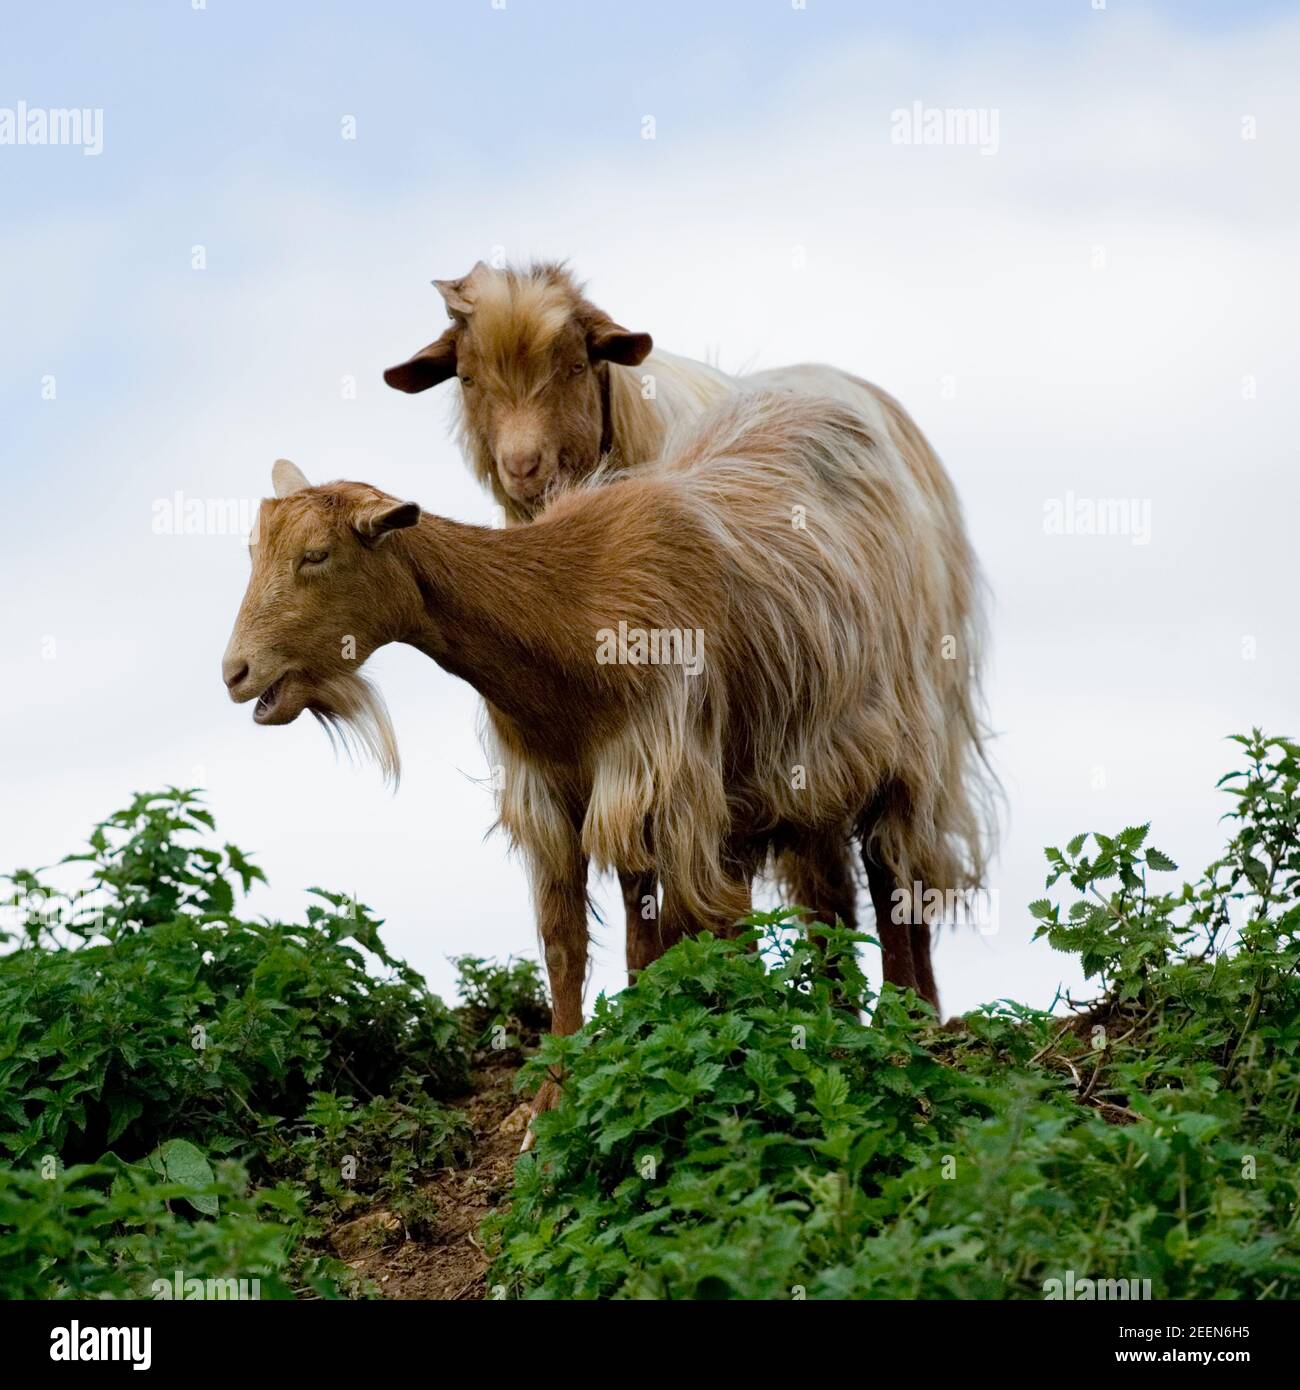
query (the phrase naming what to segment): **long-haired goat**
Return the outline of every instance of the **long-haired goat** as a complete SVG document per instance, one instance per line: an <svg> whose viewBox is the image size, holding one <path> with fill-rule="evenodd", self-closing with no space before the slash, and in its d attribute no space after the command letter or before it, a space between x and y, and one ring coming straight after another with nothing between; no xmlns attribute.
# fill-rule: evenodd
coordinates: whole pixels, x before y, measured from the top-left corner
<svg viewBox="0 0 1300 1390"><path fill-rule="evenodd" d="M384 374L388 384L405 392L420 392L457 375L460 443L474 471L514 524L533 520L557 486L640 468L659 457L668 433L739 390L786 390L835 397L860 411L894 466L911 474L937 533L944 534L951 657L960 674L948 687L948 715L963 737L977 744L978 577L953 488L935 453L903 407L878 387L828 365L797 365L735 378L707 364L654 349L648 333L628 331L590 301L565 266L552 263L494 270L481 262L459 280L435 281L452 323L438 339ZM794 845L779 857L778 868L786 900L808 908L820 920L856 925L856 894L849 844L832 838ZM653 913L655 879L653 869L639 875L620 865L631 976L669 943ZM946 894L977 885L984 870L978 823L963 820L968 801L960 785L952 786L953 816L970 851L950 878L925 885ZM937 1006L928 928L917 925L914 953L919 991ZM873 864L867 876L878 919L890 899L888 877Z"/></svg>
<svg viewBox="0 0 1300 1390"><path fill-rule="evenodd" d="M967 662L946 659L952 634L965 634L959 602L966 553L886 442L860 414L838 402L786 393L729 397L669 446L662 460L613 485L562 492L533 525L496 530L452 523L358 482L314 486L283 460L274 471L277 498L263 503L252 549L252 574L222 665L232 699L257 702L258 723L287 723L305 708L346 723L362 718L371 749L394 757L379 704L356 670L379 645L411 643L482 693L505 769L499 818L527 859L553 1002L553 1029L564 1034L580 1027L588 950L587 863L661 873L666 938L708 929L727 934L748 909L751 878L770 854L810 840L858 838L864 860L891 888L960 881L978 847L976 745L957 719ZM892 914L884 903L879 926L887 980L917 986L909 914Z"/></svg>

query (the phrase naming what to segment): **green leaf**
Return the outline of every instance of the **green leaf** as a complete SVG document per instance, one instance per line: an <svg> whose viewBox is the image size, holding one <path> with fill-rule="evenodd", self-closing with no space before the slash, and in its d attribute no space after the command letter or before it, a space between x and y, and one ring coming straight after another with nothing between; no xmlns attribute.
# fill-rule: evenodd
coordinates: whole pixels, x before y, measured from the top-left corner
<svg viewBox="0 0 1300 1390"><path fill-rule="evenodd" d="M145 1160L146 1166L163 1176L166 1181L198 1189L210 1188L216 1180L213 1171L205 1156L194 1144L182 1139L172 1139L160 1144ZM196 1192L185 1199L201 1213L212 1216L218 1215L218 1199L213 1194Z"/></svg>
<svg viewBox="0 0 1300 1390"><path fill-rule="evenodd" d="M116 1093L107 1098L110 1120L105 1142L112 1145L129 1126L143 1111L143 1103L137 1096Z"/></svg>
<svg viewBox="0 0 1300 1390"><path fill-rule="evenodd" d="M218 913L227 913L233 910L234 904L234 897L233 890L228 881L223 878L215 878L209 883L208 894L212 910Z"/></svg>
<svg viewBox="0 0 1300 1390"><path fill-rule="evenodd" d="M813 1092L813 1107L824 1117L834 1117L849 1099L850 1090L848 1081L839 1068L833 1066L817 1073L814 1079Z"/></svg>

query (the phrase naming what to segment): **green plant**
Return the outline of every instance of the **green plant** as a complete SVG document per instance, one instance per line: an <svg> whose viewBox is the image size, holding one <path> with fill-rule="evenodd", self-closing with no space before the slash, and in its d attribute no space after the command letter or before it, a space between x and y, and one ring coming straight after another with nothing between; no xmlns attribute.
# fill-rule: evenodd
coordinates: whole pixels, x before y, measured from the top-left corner
<svg viewBox="0 0 1300 1390"><path fill-rule="evenodd" d="M463 1017L478 1046L491 1046L500 1051L504 1042L534 1042L550 1024L550 1011L544 982L537 961L512 957L503 964L471 955L452 958L458 973L458 989L463 1002Z"/></svg>
<svg viewBox="0 0 1300 1390"><path fill-rule="evenodd" d="M281 1188L252 1193L240 1165L226 1161L199 1183L184 1177L163 1180L149 1164L130 1164L108 1154L101 1162L44 1172L35 1168L0 1168L0 1296L6 1299L89 1298L149 1298L159 1278L171 1284L177 1270L185 1277L257 1279L259 1298L289 1298L291 1233L299 1215L293 1193ZM300 1267L298 1286L328 1296L333 1282L321 1278L314 1260ZM175 1208L180 1201L219 1213L211 1219L193 1219Z"/></svg>
<svg viewBox="0 0 1300 1390"><path fill-rule="evenodd" d="M279 1121L301 1114L317 1089L370 1099L408 1072L421 1074L431 1094L448 1095L466 1087L469 1067L457 1019L426 988L420 976L389 956L378 935L379 923L362 904L320 889L303 925L242 920L231 910L236 876L246 886L261 873L232 845L223 854L183 840L211 820L187 791L137 797L132 806L95 829L91 852L63 862L86 862L99 898L90 924L84 900L61 898L31 872L13 875L18 904L43 888L46 903L70 903L58 926L30 918L17 948L0 958L0 1111L11 1125L0 1140L16 1162L51 1151L72 1162L92 1159L112 1144L138 1152L161 1136L194 1138L216 1152L237 1152L256 1166L258 1137ZM372 975L362 948L386 974ZM72 935L76 949L62 946L61 934Z"/></svg>
<svg viewBox="0 0 1300 1390"><path fill-rule="evenodd" d="M272 1151L273 1167L290 1175L312 1215L321 1220L333 1219L376 1201L410 1221L415 1213L427 1213L418 1185L419 1175L468 1160L470 1132L463 1114L428 1097L419 1078L407 1074L395 1084L394 1093L359 1104L353 1097L318 1091L287 1139L278 1139Z"/></svg>
<svg viewBox="0 0 1300 1390"><path fill-rule="evenodd" d="M1154 1297L1295 1297L1300 1291L1296 1107L1300 1092L1298 761L1296 744L1256 733L1241 739L1249 766L1224 781L1237 798L1228 850L1195 884L1160 892L1148 878L1176 867L1138 827L1048 850L1049 888L1065 877L1083 897L1064 909L1043 898L1030 907L1052 947L1078 953L1102 995L1065 1019L1004 1001L969 1016L962 1031L941 1031L888 986L877 1001L846 973L847 998L874 1011L869 1027L844 1014L820 974L817 947L759 918L775 968L740 944L703 938L678 945L572 1038L547 1040L528 1074L563 1076L561 1105L538 1121L539 1145L519 1162L512 1205L491 1224L497 1255L491 1279L526 1297L1040 1297L1062 1276L1149 1280Z"/></svg>
<svg viewBox="0 0 1300 1390"><path fill-rule="evenodd" d="M268 1201L287 1219L266 1237L300 1245L292 1272L303 1286L322 1287L314 1255L302 1241L319 1234L329 1214L366 1196L410 1194L421 1172L464 1152L463 1123L441 1100L467 1088L469 1061L461 1022L380 941L380 923L363 904L317 888L303 924L245 920L234 913L235 894L263 876L239 849L204 844L213 822L193 791L144 794L93 830L88 851L61 861L89 871L89 892L63 893L49 885L50 871L19 871L11 876L12 948L0 958L0 1145L7 1154L10 1212L65 1209L66 1218L100 1232L99 1251L121 1262L142 1244L129 1216L120 1191L97 1205L94 1180L105 1162L130 1175L132 1202L153 1213L147 1182L184 1183L193 1221L166 1197L167 1219L146 1218L156 1252L186 1239L200 1253L265 1248L248 1233ZM36 1258L50 1292L124 1288L111 1268L80 1285L86 1265ZM255 1187L244 1206L204 1178L221 1158L233 1158ZM351 1185L329 1173L347 1154L357 1170ZM66 1168L80 1175L62 1198L56 1175ZM248 1237L224 1246L217 1237L227 1228Z"/></svg>

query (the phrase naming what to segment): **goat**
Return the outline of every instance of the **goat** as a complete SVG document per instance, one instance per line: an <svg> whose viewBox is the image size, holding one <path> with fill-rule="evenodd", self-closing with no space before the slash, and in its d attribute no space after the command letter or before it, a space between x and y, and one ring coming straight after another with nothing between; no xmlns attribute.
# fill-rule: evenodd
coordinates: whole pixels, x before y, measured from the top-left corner
<svg viewBox="0 0 1300 1390"><path fill-rule="evenodd" d="M579 486L560 492L532 525L495 530L451 522L359 482L315 486L283 459L273 471L276 497L260 507L249 582L222 665L232 700L255 701L256 723L287 724L306 708L359 734L392 773L397 753L380 700L357 669L381 644L408 642L482 694L505 774L498 817L528 865L557 1033L579 1029L588 950L587 864L661 874L665 941L707 929L726 935L749 909L750 881L769 855L809 841L859 840L864 863L905 905L879 914L886 979L917 988L908 884L970 882L982 863L978 739L963 721L976 650L951 645L979 640L961 610L968 551L945 526L887 438L850 406L809 395L757 393L728 396L667 445L663 459L610 486ZM671 639L648 661L646 634L695 633L699 660L674 661ZM538 1094L538 1110L555 1102L553 1085Z"/></svg>
<svg viewBox="0 0 1300 1390"><path fill-rule="evenodd" d="M460 444L477 478L490 489L511 525L533 520L555 487L645 466L659 456L668 432L696 418L711 405L741 390L790 390L836 397L864 414L883 443L890 441L947 533L953 555L955 634L978 622L975 566L966 544L960 509L949 479L925 438L902 406L878 387L830 366L801 364L736 378L706 364L654 349L649 333L629 331L588 300L566 266L552 263L495 270L480 262L461 279L435 281L452 323L438 339L383 375L390 386L414 394L457 375ZM778 857L778 874L787 901L809 909L814 919L856 925L856 891L848 843L832 840L800 843ZM629 978L668 945L655 911L655 871L638 874L618 866L625 908ZM938 1008L928 928L918 925L913 946L920 992ZM878 921L889 902L887 875L872 865L867 878ZM952 712L972 730L975 724L974 690ZM934 886L946 892L961 885L946 881Z"/></svg>

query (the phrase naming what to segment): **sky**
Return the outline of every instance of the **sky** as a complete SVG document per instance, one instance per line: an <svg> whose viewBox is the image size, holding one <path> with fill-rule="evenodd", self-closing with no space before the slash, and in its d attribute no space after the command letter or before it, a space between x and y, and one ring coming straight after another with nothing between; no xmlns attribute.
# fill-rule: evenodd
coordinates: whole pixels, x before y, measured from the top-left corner
<svg viewBox="0 0 1300 1390"><path fill-rule="evenodd" d="M904 401L954 476L993 597L988 705L1007 802L990 930L946 932L935 965L948 1013L1009 996L1040 1007L1084 986L1072 961L1035 942L1025 904L1043 892L1042 846L1150 819L1154 841L1194 876L1220 846L1233 730L1297 731L1297 439L1300 13L1295 4L1063 0L973 5L770 0L613 6L572 0L457 0L377 6L176 1L96 8L52 2L7 14L0 63L0 452L10 523L0 555L0 869L52 863L137 789L201 784L224 836L249 851L270 876L247 910L300 918L313 883L360 896L385 920L388 943L450 996L453 954L537 954L523 867L488 830L493 815L474 692L409 648L384 648L369 665L391 708L405 766L399 791L334 757L312 720L264 730L225 697L219 664L248 573L239 529L167 535L179 498L251 512L282 455L315 479L360 478L460 521L497 522L448 435L448 387L410 398L385 388L380 373L437 334L446 320L428 280L458 276L480 257L567 256L603 309L665 348L740 371L816 359L871 378ZM99 140L79 146L4 143L5 111L84 107ZM589 1000L624 981L617 886L600 881ZM973 138L926 142L927 122L953 110L977 112Z"/></svg>

